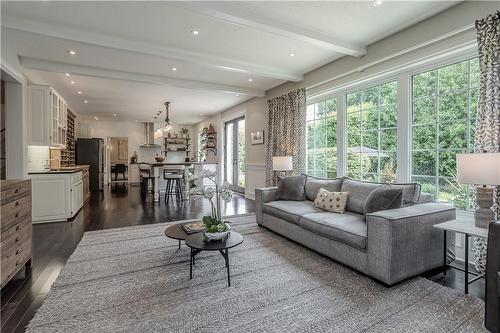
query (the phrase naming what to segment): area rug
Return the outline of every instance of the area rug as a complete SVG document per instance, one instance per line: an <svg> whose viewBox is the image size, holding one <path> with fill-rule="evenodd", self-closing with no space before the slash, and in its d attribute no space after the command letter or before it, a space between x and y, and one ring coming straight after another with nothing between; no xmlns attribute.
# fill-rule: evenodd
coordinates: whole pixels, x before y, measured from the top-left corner
<svg viewBox="0 0 500 333"><path fill-rule="evenodd" d="M244 243L230 250L232 282L228 288L223 257L217 252L202 252L197 257L193 279L189 281L189 252L185 245L178 251L178 242L165 237L164 230L170 223L87 232L83 238L28 327L28 332L308 332L483 332L484 303L480 300L422 278L415 278L388 288L369 278L257 225L254 214L229 218L234 229L244 235Z"/></svg>

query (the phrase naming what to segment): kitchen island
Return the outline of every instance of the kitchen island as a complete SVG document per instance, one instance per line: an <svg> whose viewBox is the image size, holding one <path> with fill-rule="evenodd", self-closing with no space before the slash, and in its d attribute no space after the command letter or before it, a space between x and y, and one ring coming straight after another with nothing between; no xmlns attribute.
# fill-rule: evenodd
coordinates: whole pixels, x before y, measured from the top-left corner
<svg viewBox="0 0 500 333"><path fill-rule="evenodd" d="M140 162L137 164L144 165L149 165L151 169L150 173L153 178L153 185L154 203L160 203L160 191L164 190L166 186L162 185L162 183L166 183L163 178L162 170L175 169L184 166L184 193L187 194L191 187L191 182L188 181L189 174L195 173L200 171L204 169L207 170L214 171L218 173L218 162L201 162L189 161L191 162L171 163L148 163Z"/></svg>
<svg viewBox="0 0 500 333"><path fill-rule="evenodd" d="M33 223L37 223L61 221L65 221L75 216L78 211L82 208L84 202L88 197L89 193L88 186L88 165L79 165L70 167L63 167L51 170L32 171L27 174L31 180L32 192L32 219Z"/></svg>

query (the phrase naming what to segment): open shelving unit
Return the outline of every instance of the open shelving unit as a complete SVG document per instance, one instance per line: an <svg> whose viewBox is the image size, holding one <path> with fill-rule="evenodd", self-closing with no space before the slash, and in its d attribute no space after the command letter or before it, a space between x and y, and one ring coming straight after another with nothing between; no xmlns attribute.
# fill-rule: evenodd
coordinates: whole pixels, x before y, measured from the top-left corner
<svg viewBox="0 0 500 333"><path fill-rule="evenodd" d="M201 133L201 149L199 150L203 151L205 156L208 156L208 152L212 152L215 155L217 155L217 132L205 132Z"/></svg>
<svg viewBox="0 0 500 333"><path fill-rule="evenodd" d="M61 167L75 166L75 119L76 117L68 108L67 113L67 121L66 138L66 142L65 149L61 150Z"/></svg>
<svg viewBox="0 0 500 333"><path fill-rule="evenodd" d="M178 138L164 138L164 150L165 154L168 154L168 152L185 152L187 159L189 156L191 144L190 142L191 138L182 138L176 137Z"/></svg>

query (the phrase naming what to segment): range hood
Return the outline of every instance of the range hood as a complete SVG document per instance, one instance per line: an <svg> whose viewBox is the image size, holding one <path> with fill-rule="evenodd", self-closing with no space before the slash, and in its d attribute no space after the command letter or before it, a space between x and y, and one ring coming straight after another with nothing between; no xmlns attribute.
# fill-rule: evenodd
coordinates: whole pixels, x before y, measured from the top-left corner
<svg viewBox="0 0 500 333"><path fill-rule="evenodd" d="M148 123L144 123L144 133L145 137L144 144L140 145L141 148L158 148L162 146L154 143L154 124L150 122L146 122Z"/></svg>

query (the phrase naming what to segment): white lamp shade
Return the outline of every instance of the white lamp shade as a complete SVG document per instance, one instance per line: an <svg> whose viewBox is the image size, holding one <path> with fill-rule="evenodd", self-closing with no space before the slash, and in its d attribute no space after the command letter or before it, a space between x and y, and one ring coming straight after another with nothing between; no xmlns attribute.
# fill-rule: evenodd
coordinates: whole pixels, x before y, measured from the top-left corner
<svg viewBox="0 0 500 333"><path fill-rule="evenodd" d="M476 154L457 154L457 180L459 183L475 185L500 185L500 153L478 153Z"/></svg>
<svg viewBox="0 0 500 333"><path fill-rule="evenodd" d="M293 170L292 156L276 156L272 158L273 166L273 171L289 171Z"/></svg>

